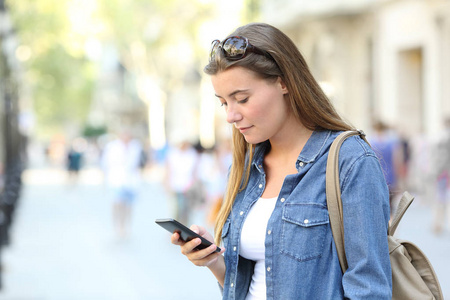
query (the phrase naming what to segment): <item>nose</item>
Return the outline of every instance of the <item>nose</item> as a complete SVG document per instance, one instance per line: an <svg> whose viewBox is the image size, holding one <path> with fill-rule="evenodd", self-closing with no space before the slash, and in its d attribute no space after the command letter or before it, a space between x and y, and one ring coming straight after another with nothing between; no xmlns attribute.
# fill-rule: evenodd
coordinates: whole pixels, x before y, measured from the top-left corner
<svg viewBox="0 0 450 300"><path fill-rule="evenodd" d="M232 105L228 105L227 110L227 115L226 119L228 123L232 124L241 120L242 118L242 116L240 112L236 109L235 105L231 104Z"/></svg>

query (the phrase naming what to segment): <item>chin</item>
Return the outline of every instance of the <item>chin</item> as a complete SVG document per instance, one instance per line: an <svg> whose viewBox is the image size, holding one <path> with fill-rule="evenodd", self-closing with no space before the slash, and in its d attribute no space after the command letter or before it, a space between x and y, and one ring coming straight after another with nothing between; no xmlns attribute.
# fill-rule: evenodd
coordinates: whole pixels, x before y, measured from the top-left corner
<svg viewBox="0 0 450 300"><path fill-rule="evenodd" d="M256 145L257 144L261 143L267 140L267 139L253 137L251 136L245 136L244 134L244 139L245 139L247 143Z"/></svg>

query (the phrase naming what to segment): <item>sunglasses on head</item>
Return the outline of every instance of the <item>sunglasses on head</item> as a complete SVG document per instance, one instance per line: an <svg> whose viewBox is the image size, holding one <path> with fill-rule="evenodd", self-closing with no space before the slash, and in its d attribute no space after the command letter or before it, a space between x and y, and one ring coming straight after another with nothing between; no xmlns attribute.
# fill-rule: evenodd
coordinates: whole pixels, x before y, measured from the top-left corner
<svg viewBox="0 0 450 300"><path fill-rule="evenodd" d="M210 62L214 60L216 52L222 49L223 54L227 59L232 60L239 60L245 57L248 53L252 52L261 55L263 55L271 59L273 59L268 52L261 50L255 46L251 45L246 37L238 36L234 36L227 38L221 42L220 40L214 40L211 45L211 48L209 60Z"/></svg>

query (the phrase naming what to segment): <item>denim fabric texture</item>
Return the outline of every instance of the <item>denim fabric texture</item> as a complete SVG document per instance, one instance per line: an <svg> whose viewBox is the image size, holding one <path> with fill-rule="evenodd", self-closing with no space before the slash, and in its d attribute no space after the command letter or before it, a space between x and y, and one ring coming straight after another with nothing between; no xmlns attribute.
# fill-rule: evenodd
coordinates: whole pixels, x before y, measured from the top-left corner
<svg viewBox="0 0 450 300"><path fill-rule="evenodd" d="M282 187L274 210L268 222L265 241L265 251L267 299L289 300L294 299L317 299L321 300L334 299L391 299L391 271L386 234L387 235L389 216L389 199L388 188L377 157L368 144L358 136L348 138L343 144L340 151L339 168L344 217L345 247L349 267L345 274L342 274L331 230L326 202L325 183L326 166L329 148L339 132L323 131L315 131L310 138L295 162L298 173L286 177ZM229 217L224 226L222 235L225 252L226 273L223 294L223 299L245 299L251 280L254 267L254 263L239 256L240 233L245 219L251 207L261 195L265 187L265 174L263 166L264 155L270 146L267 141L256 146L249 182L245 190L238 194Z"/></svg>

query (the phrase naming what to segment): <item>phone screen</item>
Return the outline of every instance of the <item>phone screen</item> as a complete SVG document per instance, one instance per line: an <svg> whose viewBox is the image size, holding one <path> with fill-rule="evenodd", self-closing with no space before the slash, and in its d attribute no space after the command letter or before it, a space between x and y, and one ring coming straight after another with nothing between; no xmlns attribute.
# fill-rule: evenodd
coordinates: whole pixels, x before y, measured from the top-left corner
<svg viewBox="0 0 450 300"><path fill-rule="evenodd" d="M195 238L200 238L202 242L195 248L199 250L209 247L212 243L196 233L184 225L177 221L173 219L167 218L169 219L156 219L155 222L159 225L164 228L171 233L178 232L182 240L187 242ZM221 250L218 246L215 252L220 252Z"/></svg>

